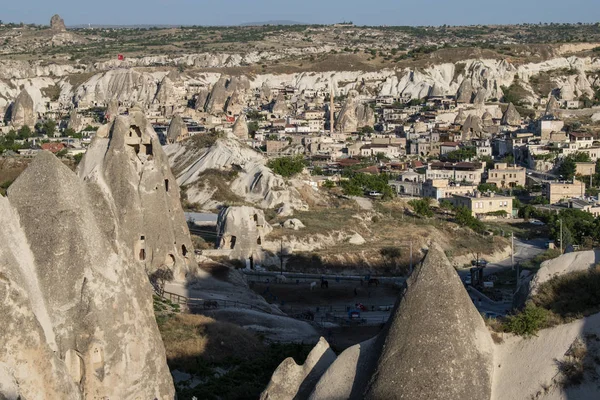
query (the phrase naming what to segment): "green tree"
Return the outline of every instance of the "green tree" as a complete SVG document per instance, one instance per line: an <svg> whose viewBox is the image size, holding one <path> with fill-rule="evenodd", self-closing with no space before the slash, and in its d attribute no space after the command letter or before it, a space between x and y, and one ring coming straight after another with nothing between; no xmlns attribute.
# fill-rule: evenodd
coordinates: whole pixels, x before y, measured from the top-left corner
<svg viewBox="0 0 600 400"><path fill-rule="evenodd" d="M315 176L323 175L323 169L321 167L315 166L317 167L314 167L311 173L314 177Z"/></svg>
<svg viewBox="0 0 600 400"><path fill-rule="evenodd" d="M478 185L477 189L481 192L489 192L500 193L503 191L494 184L484 183L482 183Z"/></svg>
<svg viewBox="0 0 600 400"><path fill-rule="evenodd" d="M19 129L18 134L18 138L22 140L29 139L27 138L31 137L32 133L31 129L26 125L24 125Z"/></svg>
<svg viewBox="0 0 600 400"><path fill-rule="evenodd" d="M249 133L252 134L256 133L259 129L259 125L258 122L254 121L252 121L247 124L248 126Z"/></svg>
<svg viewBox="0 0 600 400"><path fill-rule="evenodd" d="M374 129L372 126L364 126L360 128L359 131L360 134L370 134L374 133L375 130Z"/></svg>
<svg viewBox="0 0 600 400"><path fill-rule="evenodd" d="M335 183L332 181L328 179L323 183L323 187L327 189L331 189L335 187Z"/></svg>
<svg viewBox="0 0 600 400"><path fill-rule="evenodd" d="M408 202L408 203L413 209L417 214L423 217L433 217L434 213L430 206L431 198L425 197L421 199L415 199Z"/></svg>
<svg viewBox="0 0 600 400"><path fill-rule="evenodd" d="M305 164L302 156L297 156L293 157L284 157L278 158L271 160L266 165L275 172L275 173L287 178L295 175L303 171Z"/></svg>
<svg viewBox="0 0 600 400"><path fill-rule="evenodd" d="M471 211L467 208L462 206L456 208L455 220L459 225L471 228L473 230L476 232L482 232L485 230L485 226L480 220L473 216Z"/></svg>
<svg viewBox="0 0 600 400"><path fill-rule="evenodd" d="M42 132L49 137L53 137L56 131L56 122L50 119L46 121L45 121L42 126Z"/></svg>
<svg viewBox="0 0 600 400"><path fill-rule="evenodd" d="M70 137L74 137L76 134L76 132L71 128L66 128L63 133L64 135L65 136Z"/></svg>

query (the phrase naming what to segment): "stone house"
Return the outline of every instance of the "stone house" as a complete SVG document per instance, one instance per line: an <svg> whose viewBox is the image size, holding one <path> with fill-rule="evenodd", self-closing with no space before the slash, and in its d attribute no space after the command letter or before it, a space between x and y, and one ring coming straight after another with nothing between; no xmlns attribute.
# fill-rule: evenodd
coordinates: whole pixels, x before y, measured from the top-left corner
<svg viewBox="0 0 600 400"><path fill-rule="evenodd" d="M488 171L488 175L486 183L494 184L499 188L513 188L517 186L525 186L526 182L526 172L525 168L513 165L509 165L506 163L495 163L494 168Z"/></svg>
<svg viewBox="0 0 600 400"><path fill-rule="evenodd" d="M550 204L554 204L560 202L561 200L584 196L585 192L585 183L576 180L573 182L547 181L542 183L542 195L548 200Z"/></svg>
<svg viewBox="0 0 600 400"><path fill-rule="evenodd" d="M481 217L501 211L505 211L507 216L512 216L513 202L513 197L497 195L493 192L485 194L478 191L475 191L470 193L461 195L454 195L448 199L455 207L465 207L470 210L473 216L477 217Z"/></svg>

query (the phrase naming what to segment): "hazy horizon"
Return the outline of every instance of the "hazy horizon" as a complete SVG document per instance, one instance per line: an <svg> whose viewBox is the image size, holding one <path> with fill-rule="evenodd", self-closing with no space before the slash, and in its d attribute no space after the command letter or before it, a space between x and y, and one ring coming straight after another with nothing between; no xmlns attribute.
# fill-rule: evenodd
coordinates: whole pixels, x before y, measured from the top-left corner
<svg viewBox="0 0 600 400"><path fill-rule="evenodd" d="M423 0L419 2L406 3L395 0L381 0L375 3L367 3L357 0L334 0L327 2L312 0L288 4L273 0L230 0L226 6L204 0L131 0L127 2L111 0L92 6L73 0L56 0L51 3L44 0L25 0L4 5L0 18L3 22L48 24L52 15L60 14L67 26L92 25L118 26L145 25L176 25L233 26L243 24L273 21L291 21L308 24L329 24L351 21L358 25L380 26L386 25L430 26L453 25L507 25L525 23L596 23L600 14L600 3L596 0L573 0L569 2L549 0L541 6L539 0L506 0L499 2L495 10L490 11L491 6L475 0L458 0L451 2L440 0Z"/></svg>

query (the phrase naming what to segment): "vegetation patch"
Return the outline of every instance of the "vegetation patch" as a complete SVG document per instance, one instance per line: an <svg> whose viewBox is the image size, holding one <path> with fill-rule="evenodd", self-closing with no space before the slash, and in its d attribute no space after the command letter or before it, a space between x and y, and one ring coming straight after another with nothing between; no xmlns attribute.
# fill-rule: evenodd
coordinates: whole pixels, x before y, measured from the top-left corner
<svg viewBox="0 0 600 400"><path fill-rule="evenodd" d="M283 177L288 178L298 174L302 172L305 166L305 162L302 156L298 156L294 157L283 157L270 160L266 165L271 169L277 174Z"/></svg>
<svg viewBox="0 0 600 400"><path fill-rule="evenodd" d="M190 380L176 383L177 398L188 399L195 398L210 400L257 399L268 383L273 372L284 359L291 357L299 364L304 362L310 350L310 346L299 344L268 344L263 342L260 337L236 325L218 321L207 316L186 314L176 314L157 320L166 351L168 365L171 370L177 370L191 375Z"/></svg>

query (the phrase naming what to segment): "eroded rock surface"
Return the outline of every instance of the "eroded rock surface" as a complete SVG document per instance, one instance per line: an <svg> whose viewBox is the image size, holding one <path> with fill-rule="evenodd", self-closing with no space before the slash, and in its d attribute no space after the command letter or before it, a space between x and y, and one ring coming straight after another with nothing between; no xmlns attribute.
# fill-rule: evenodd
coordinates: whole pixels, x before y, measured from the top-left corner
<svg viewBox="0 0 600 400"><path fill-rule="evenodd" d="M34 103L32 98L26 90L22 90L15 100L13 106L12 106L11 123L17 129L23 126L27 126L33 128L35 124L37 119L36 114L34 110Z"/></svg>
<svg viewBox="0 0 600 400"><path fill-rule="evenodd" d="M119 222L110 216L111 203L103 201L93 186L87 184L49 152L41 152L9 189L8 200L0 198L2 230L0 234L0 292L3 298L1 319L5 327L0 334L5 344L0 351L0 374L3 382L13 382L12 387L0 389L0 397L33 399L54 398L60 399L135 398L173 399L174 393L173 383L167 367L163 345L154 319L151 288L142 264L134 260L132 248L117 233L121 228Z"/></svg>

